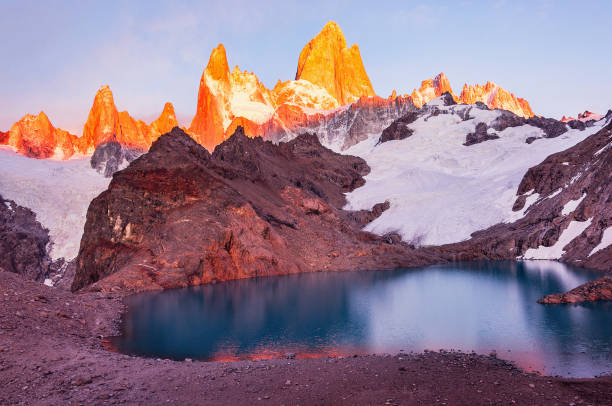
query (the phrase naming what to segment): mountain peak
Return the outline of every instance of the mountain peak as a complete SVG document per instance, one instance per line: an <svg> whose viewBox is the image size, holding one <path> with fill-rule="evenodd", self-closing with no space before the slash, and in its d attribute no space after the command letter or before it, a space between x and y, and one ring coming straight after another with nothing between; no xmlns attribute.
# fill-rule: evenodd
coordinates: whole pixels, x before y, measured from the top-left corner
<svg viewBox="0 0 612 406"><path fill-rule="evenodd" d="M219 44L217 47L212 50L209 60L208 64L205 71L211 78L215 80L219 80L225 82L229 81L229 72L230 72L225 48L223 44Z"/></svg>
<svg viewBox="0 0 612 406"><path fill-rule="evenodd" d="M178 126L178 124L175 113L173 105L167 101L164 106L163 110L161 114L156 120L151 123L151 129L159 134L164 134L170 132L173 128Z"/></svg>
<svg viewBox="0 0 612 406"><path fill-rule="evenodd" d="M73 144L77 137L65 131L54 127L45 113L41 111L38 115L27 114L14 124L9 131L7 137L5 134L6 143L16 149L18 152L30 157L39 158L56 158L61 159L71 156L74 152Z"/></svg>
<svg viewBox="0 0 612 406"><path fill-rule="evenodd" d="M441 96L443 94L449 92L456 101L456 97L453 92L449 81L445 74L441 72L432 79L429 79L422 81L421 86L418 90L414 89L411 95L413 103L416 107L420 107L426 103Z"/></svg>
<svg viewBox="0 0 612 406"><path fill-rule="evenodd" d="M508 110L522 117L528 118L534 116L534 114L529 104L525 99L516 97L515 95L491 81L487 81L484 85L464 85L460 98L460 102L466 104L473 104L477 102L482 102L491 108Z"/></svg>
<svg viewBox="0 0 612 406"><path fill-rule="evenodd" d="M348 48L346 40L339 26L334 22L330 21L323 28L302 50L299 57L295 80L303 79L323 88L342 105L351 103L363 96L374 96L375 94L368 76L363 65L359 49L356 44Z"/></svg>

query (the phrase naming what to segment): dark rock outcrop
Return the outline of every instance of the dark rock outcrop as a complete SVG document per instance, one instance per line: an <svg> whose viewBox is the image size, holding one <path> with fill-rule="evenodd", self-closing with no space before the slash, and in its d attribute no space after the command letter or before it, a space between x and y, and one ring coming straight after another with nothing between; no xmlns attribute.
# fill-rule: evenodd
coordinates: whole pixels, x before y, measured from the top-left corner
<svg viewBox="0 0 612 406"><path fill-rule="evenodd" d="M476 126L474 133L468 133L466 137L466 142L462 145L468 146L480 143L482 142L499 138L499 136L495 134L490 134L487 132L488 128L484 122L479 122Z"/></svg>
<svg viewBox="0 0 612 406"><path fill-rule="evenodd" d="M583 284L567 292L548 295L539 300L538 303L547 304L556 304L579 303L599 301L612 301L612 277L603 277L601 279Z"/></svg>
<svg viewBox="0 0 612 406"><path fill-rule="evenodd" d="M440 96L444 106L449 106L456 105L457 103L454 98L452 94L449 92L445 92Z"/></svg>
<svg viewBox="0 0 612 406"><path fill-rule="evenodd" d="M43 281L50 271L51 261L47 251L47 247L50 241L48 231L36 219L36 214L28 208L17 205L14 201L4 199L0 195L0 271L12 272L37 281Z"/></svg>
<svg viewBox="0 0 612 406"><path fill-rule="evenodd" d="M341 209L345 203L344 193L362 185L369 168L362 159L337 154L321 146L316 136L305 134L287 143L274 144L258 138L246 138L240 126L234 135L216 148L212 155L178 128L156 140L148 153L135 160L128 168L115 173L108 189L93 200L89 207L72 289L135 291L179 287L249 277L327 270L384 269L429 263L435 260L431 255L415 251L405 244L388 244L384 238L360 231L366 215L362 213L356 216ZM385 207L376 207L374 211L379 212Z"/></svg>
<svg viewBox="0 0 612 406"><path fill-rule="evenodd" d="M145 151L138 150L129 148L122 145L116 141L109 141L109 142L99 145L95 150L90 160L91 167L106 177L111 177L115 172L124 167L144 153Z"/></svg>
<svg viewBox="0 0 612 406"><path fill-rule="evenodd" d="M524 118L516 115L508 111L500 110L500 114L490 126L497 131L502 131L507 128L511 127L515 127L527 124L542 129L545 134L545 138L555 138L567 131L566 123L554 119L535 116L528 118ZM578 128L582 130L586 127L569 127L574 128ZM532 139L530 143L536 139Z"/></svg>
<svg viewBox="0 0 612 406"><path fill-rule="evenodd" d="M562 247L560 260L578 266L612 272L612 246L599 247L606 229L612 226L612 183L610 179L612 169L612 123L603 129L567 150L549 156L541 163L529 169L519 185L514 211L526 210L524 217L512 223L501 223L473 234L471 240L439 247L440 254L448 259L459 260L490 259L514 259L525 255L528 250L555 245L571 224L577 222L574 226L582 225L585 230ZM526 209L527 195L537 194L539 198ZM563 210L571 200L576 207L572 210Z"/></svg>
<svg viewBox="0 0 612 406"><path fill-rule="evenodd" d="M412 130L407 126L417 120L419 116L419 112L411 112L396 120L392 124L385 129L383 131L379 139L378 143L381 143L393 140L401 140L409 137L413 134L413 130Z"/></svg>
<svg viewBox="0 0 612 406"><path fill-rule="evenodd" d="M575 129L581 130L581 131L587 128L587 126L583 121L577 120L572 120L566 123L570 128Z"/></svg>

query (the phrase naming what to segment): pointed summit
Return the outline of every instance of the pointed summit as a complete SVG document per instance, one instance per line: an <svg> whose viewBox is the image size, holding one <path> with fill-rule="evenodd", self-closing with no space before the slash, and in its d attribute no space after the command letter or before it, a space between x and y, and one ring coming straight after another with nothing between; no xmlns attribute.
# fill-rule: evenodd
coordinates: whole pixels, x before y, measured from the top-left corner
<svg viewBox="0 0 612 406"><path fill-rule="evenodd" d="M295 80L304 79L325 89L342 105L351 103L363 96L374 96L375 94L368 76L363 65L359 49L356 44L348 48L346 40L339 26L334 22L330 21L324 27L304 48L300 54Z"/></svg>
<svg viewBox="0 0 612 406"><path fill-rule="evenodd" d="M155 133L148 125L141 120L136 120L126 111L118 112L114 101L113 94L108 85L103 85L96 93L93 104L83 130L83 135L78 141L79 150L86 154L93 153L94 149L100 145L111 141L115 141L126 147L141 150L147 150L151 144L151 142L159 136L159 133Z"/></svg>
<svg viewBox="0 0 612 406"><path fill-rule="evenodd" d="M229 120L224 115L225 102L230 92L230 76L226 53L224 46L220 44L212 50L208 63L201 77L196 108L196 113L188 130L194 140L206 148L210 151L214 150L214 147L223 141L224 135L225 122Z"/></svg>
<svg viewBox="0 0 612 406"><path fill-rule="evenodd" d="M229 82L229 78L230 72L228 63L227 58L226 51L223 44L219 44L211 53L208 64L205 71L212 79L225 83Z"/></svg>
<svg viewBox="0 0 612 406"><path fill-rule="evenodd" d="M164 134L170 132L173 128L179 126L175 115L174 106L168 102L164 104L164 108L159 118L151 123L151 130L159 135Z"/></svg>
<svg viewBox="0 0 612 406"><path fill-rule="evenodd" d="M120 132L119 125L119 115L114 102L113 94L108 85L102 85L96 93L94 100L84 127L81 139L81 148L85 153L92 152L94 148L100 144L116 139L117 134Z"/></svg>

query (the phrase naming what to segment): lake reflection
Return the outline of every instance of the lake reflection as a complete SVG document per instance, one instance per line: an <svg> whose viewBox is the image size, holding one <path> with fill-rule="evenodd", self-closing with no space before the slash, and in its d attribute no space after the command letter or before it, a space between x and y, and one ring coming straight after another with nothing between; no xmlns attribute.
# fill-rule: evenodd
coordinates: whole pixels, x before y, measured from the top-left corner
<svg viewBox="0 0 612 406"><path fill-rule="evenodd" d="M273 357L292 352L299 357L361 353L385 353L445 349L486 352L496 349L499 357L517 362L524 369L568 376L591 376L612 371L612 305L608 303L554 306L536 304L539 298L550 293L565 291L602 275L548 261L462 263L391 271L327 272L243 280L191 288L136 295L128 299L128 310L123 325L123 335L114 339L113 344L121 352L139 355L179 359L190 358L207 360Z"/></svg>

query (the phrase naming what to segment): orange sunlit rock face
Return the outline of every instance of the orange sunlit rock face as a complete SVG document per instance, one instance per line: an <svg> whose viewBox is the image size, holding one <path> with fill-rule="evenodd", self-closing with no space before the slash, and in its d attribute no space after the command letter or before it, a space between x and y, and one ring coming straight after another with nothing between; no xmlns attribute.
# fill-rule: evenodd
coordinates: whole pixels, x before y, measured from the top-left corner
<svg viewBox="0 0 612 406"><path fill-rule="evenodd" d="M359 49L356 43L348 49L345 37L337 23L329 21L324 27L321 32L306 45L300 54L295 80L304 79L323 88L342 105L351 103L362 96L374 96L375 94L369 78L364 68Z"/></svg>
<svg viewBox="0 0 612 406"><path fill-rule="evenodd" d="M457 103L468 104L473 104L477 102L481 102L493 109L502 109L510 111L522 117L528 118L535 115L526 99L518 98L503 88L494 83L489 81L484 85L470 85L464 84L461 94L458 98L453 92L449 81L444 73L441 73L434 78L423 81L420 88L413 91L411 95L412 100L416 107L421 107L426 103L440 96L445 92L449 92L453 97Z"/></svg>
<svg viewBox="0 0 612 406"><path fill-rule="evenodd" d="M454 94L450 83L444 72L424 81L409 95L399 96L395 90L387 100L376 96L364 67L357 44L349 48L339 25L329 22L300 52L295 80L279 81L273 89L267 89L254 73L240 70L237 66L230 72L226 51L222 43L213 49L200 81L195 115L187 131L193 139L211 152L241 125L248 137L260 136L271 141L287 140L303 132L316 132L323 137L328 129L327 124L336 116L339 121L355 119L350 114L342 116L343 110L360 111L359 115L344 133L348 141L342 144L346 148L364 139L365 134L380 131L375 122L368 124L368 120L383 123L403 112L409 103L419 107L447 92L451 94L456 102L470 104L482 102L491 108L505 109L523 117L530 117L534 115L527 101L490 82L483 85L464 86L460 96ZM147 150L155 139L178 125L173 105L167 102L160 117L149 125L130 116L127 111L118 112L110 87L102 86L97 92L80 138L52 126L46 116L26 116L14 125L9 135L0 135L0 144L10 144L20 152L34 157L67 159L75 153L92 154L96 147L109 141L115 141L129 148ZM594 117L593 113L585 112L580 119L585 121Z"/></svg>
<svg viewBox="0 0 612 406"><path fill-rule="evenodd" d="M253 123L264 120L273 113L274 105L270 91L263 86L254 74L240 71L237 66L230 75L225 48L221 43L212 52L207 66L202 75L200 83L196 113L189 128L190 135L199 143L210 151L226 139L227 130L235 119L242 119L245 128L253 128L246 122ZM232 127L236 127L235 123Z"/></svg>
<svg viewBox="0 0 612 406"><path fill-rule="evenodd" d="M77 139L76 136L65 131L54 127L44 112L41 112L36 116L28 114L13 125L8 133L6 143L14 148L20 153L30 157L39 158L48 158L63 159L71 156L75 151L74 144Z"/></svg>
<svg viewBox="0 0 612 406"><path fill-rule="evenodd" d="M577 120L585 122L591 120L599 120L605 116L598 114L597 114L587 110L586 109L583 113L579 113L577 117L577 118L570 116L569 117L563 116L560 121L565 122L569 122L575 120Z"/></svg>
<svg viewBox="0 0 612 406"><path fill-rule="evenodd" d="M174 127L178 126L178 122L176 118L174 107L171 103L167 102L164 106L163 110L161 114L156 120L151 123L150 128L153 133L158 135L155 138L155 139L161 135L171 131Z"/></svg>
<svg viewBox="0 0 612 406"><path fill-rule="evenodd" d="M102 86L97 92L81 138L53 126L44 112L36 116L28 114L14 124L6 136L0 138L0 144L8 144L14 148L20 153L35 158L68 159L76 153L91 154L98 145L113 140L133 149L147 150L153 141L163 134L168 132L174 127L178 125L172 104L166 103L163 111L159 118L149 125L141 120L137 120L130 116L127 111L118 112L115 106L112 92L108 86Z"/></svg>
<svg viewBox="0 0 612 406"><path fill-rule="evenodd" d="M529 104L525 99L518 98L508 91L489 81L484 85L469 85L465 84L461 93L460 102L466 104L473 104L477 102L482 102L491 108L508 110L522 117L528 118L534 116Z"/></svg>
<svg viewBox="0 0 612 406"><path fill-rule="evenodd" d="M411 95L412 100L415 106L420 108L426 103L442 95L443 93L448 92L452 94L455 99L457 99L453 92L449 81L444 73L441 73L434 78L422 81L420 89L415 89Z"/></svg>
<svg viewBox="0 0 612 406"><path fill-rule="evenodd" d="M118 112L114 102L113 94L109 87L105 85L98 90L83 131L83 135L79 140L81 150L85 153L91 153L99 145L111 141L116 141L125 146L136 149L147 150L153 141L162 134L169 131L178 124L175 115L173 106L169 103L165 105L162 115L149 126L141 120L137 120L130 116L127 111Z"/></svg>

